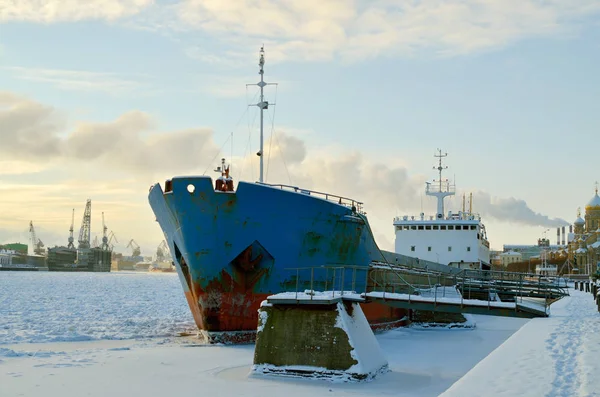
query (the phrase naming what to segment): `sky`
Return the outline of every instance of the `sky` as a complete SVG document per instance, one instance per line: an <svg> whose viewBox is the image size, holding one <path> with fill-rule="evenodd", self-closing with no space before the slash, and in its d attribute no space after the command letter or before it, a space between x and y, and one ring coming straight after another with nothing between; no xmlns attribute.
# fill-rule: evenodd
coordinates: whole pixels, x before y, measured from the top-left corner
<svg viewBox="0 0 600 397"><path fill-rule="evenodd" d="M434 153L438 148L446 153L447 176L456 182L457 196L447 200L446 210L460 210L463 194L473 193L473 210L482 214L492 249L502 249L502 244L533 244L546 235L555 243L555 227L570 224L593 196L597 179L598 99L600 95L600 3L595 0L373 0L300 0L162 0L0 0L0 242L27 241L29 221L33 221L38 237L48 246L66 244L74 207L76 240L86 200L92 199L92 235L102 233L102 211L108 228L118 237L117 251L123 251L133 238L149 256L164 238L147 202L148 187L176 175L217 175L213 170L225 156L235 180L255 181L258 177L258 123L257 100L258 50L265 45L265 81L279 84L266 87L266 99L273 104L265 115L265 166L267 182L290 184L354 198L362 202L380 247L393 250L395 216L435 213L435 199L424 195L425 182L436 178Z"/></svg>

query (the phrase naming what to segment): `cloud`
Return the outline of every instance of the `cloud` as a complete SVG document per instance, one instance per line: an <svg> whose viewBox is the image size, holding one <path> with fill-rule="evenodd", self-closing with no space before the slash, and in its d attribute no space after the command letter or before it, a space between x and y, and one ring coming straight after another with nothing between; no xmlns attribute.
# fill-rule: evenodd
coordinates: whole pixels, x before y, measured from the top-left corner
<svg viewBox="0 0 600 397"><path fill-rule="evenodd" d="M65 22L69 22L85 20L104 20L111 21L137 14L153 3L153 0L88 0L84 1L78 0L10 0L3 1L0 7L0 22L15 21L24 21L44 23Z"/></svg>
<svg viewBox="0 0 600 397"><path fill-rule="evenodd" d="M276 60L313 61L329 60L338 57L349 62L382 56L409 55L421 50L432 51L441 55L457 55L501 47L524 38L569 34L583 18L600 13L600 4L595 0L551 0L542 2L535 0L458 0L441 2L437 0L407 1L367 1L335 0L324 2L316 0L295 1L268 0L257 2L250 0L240 0L224 2L208 0L183 0L176 7L178 16L187 27L204 31L228 44L229 53L232 47L245 54L249 45L254 48L256 42L266 42L270 59ZM228 54L217 54L214 58L220 60Z"/></svg>
<svg viewBox="0 0 600 397"><path fill-rule="evenodd" d="M59 112L53 108L14 94L0 92L0 134L3 138L3 143L0 147L0 153L5 160L26 160L31 163L60 162L99 163L111 169L128 171L134 174L154 175L162 172L168 162L170 172L184 172L198 166L198 159L214 157L218 150L212 139L212 129L200 128L168 132L157 132L153 130L152 118L146 113L139 111L127 112L112 122L100 123L80 122L70 131L66 130Z"/></svg>
<svg viewBox="0 0 600 397"><path fill-rule="evenodd" d="M564 226L570 224L566 221L559 218L553 218L536 212L528 206L524 200L511 197L509 198L503 198L493 197L487 192L478 191L473 194L474 198L473 201L477 208L482 214L487 215L504 222L513 222L531 226L554 227Z"/></svg>
<svg viewBox="0 0 600 397"><path fill-rule="evenodd" d="M0 21L26 21L42 23L70 22L85 20L117 21L128 27L158 31L180 43L191 57L213 64L232 66L249 57L253 57L258 43L266 43L269 59L275 61L325 61L336 59L352 62L383 56L410 56L423 51L433 54L449 56L499 48L526 38L577 34L577 30L586 18L597 16L600 11L600 3L596 0L422 0L418 1L402 0L302 0L230 0L226 1L204 0L155 1L151 0L22 0L12 1L0 8ZM196 31L204 32L211 38L198 43Z"/></svg>
<svg viewBox="0 0 600 397"><path fill-rule="evenodd" d="M138 91L144 88L148 89L147 85L142 82L137 78L125 79L113 73L106 73L72 70L29 68L13 66L3 68L10 72L17 78L28 81L50 84L61 90L78 91L97 91L117 95Z"/></svg>

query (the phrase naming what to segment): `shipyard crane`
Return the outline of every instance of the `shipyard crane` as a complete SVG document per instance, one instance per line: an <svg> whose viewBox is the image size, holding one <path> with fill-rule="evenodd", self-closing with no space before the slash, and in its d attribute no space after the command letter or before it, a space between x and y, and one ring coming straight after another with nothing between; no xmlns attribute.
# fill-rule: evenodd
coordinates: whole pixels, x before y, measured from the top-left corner
<svg viewBox="0 0 600 397"><path fill-rule="evenodd" d="M30 221L29 230L32 249L35 255L43 255L44 251L43 246L44 248L44 245L42 241L38 238L37 238L34 227L32 221Z"/></svg>
<svg viewBox="0 0 600 397"><path fill-rule="evenodd" d="M103 232L102 243L101 248L104 250L110 250L109 242L109 238L107 235L107 231L108 229L105 223L104 212L102 212L102 218Z"/></svg>
<svg viewBox="0 0 600 397"><path fill-rule="evenodd" d="M79 234L78 244L79 242L78 248L83 249L90 248L91 230L91 199L87 199L86 205Z"/></svg>
<svg viewBox="0 0 600 397"><path fill-rule="evenodd" d="M71 225L69 231L68 246L66 246L70 249L74 249L75 248L74 243L74 239L73 235L74 229L74 212L75 210L73 208L72 213L72 220Z"/></svg>
<svg viewBox="0 0 600 397"><path fill-rule="evenodd" d="M108 237L108 245L111 251L112 250L114 249L114 244L112 244L113 238L115 242L118 243L117 237L116 236L113 231L111 231Z"/></svg>
<svg viewBox="0 0 600 397"><path fill-rule="evenodd" d="M132 239L128 242L127 248L132 248L132 255L133 257L138 256L140 256L141 252L140 247L135 241L136 240Z"/></svg>
<svg viewBox="0 0 600 397"><path fill-rule="evenodd" d="M157 249L156 258L157 256L157 261L162 262L160 261L165 261L169 259L169 250L166 241L163 240L159 245Z"/></svg>

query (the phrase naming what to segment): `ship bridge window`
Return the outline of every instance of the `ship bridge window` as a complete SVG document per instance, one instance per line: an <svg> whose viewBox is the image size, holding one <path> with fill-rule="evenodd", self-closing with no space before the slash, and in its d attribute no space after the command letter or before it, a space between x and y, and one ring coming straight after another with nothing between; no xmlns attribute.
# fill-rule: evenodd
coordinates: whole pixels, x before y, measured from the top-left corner
<svg viewBox="0 0 600 397"><path fill-rule="evenodd" d="M396 231L401 231L402 229L402 227L400 226L396 226Z"/></svg>
<svg viewBox="0 0 600 397"><path fill-rule="evenodd" d="M449 252L452 251L452 247L450 246L448 246L448 250Z"/></svg>
<svg viewBox="0 0 600 397"><path fill-rule="evenodd" d="M431 230L431 225L426 225L425 228L425 230Z"/></svg>
<svg viewBox="0 0 600 397"><path fill-rule="evenodd" d="M462 228L462 230L469 230L469 225L463 225Z"/></svg>
<svg viewBox="0 0 600 397"><path fill-rule="evenodd" d="M409 230L409 226L408 225L404 225L403 228L405 230Z"/></svg>
<svg viewBox="0 0 600 397"><path fill-rule="evenodd" d="M416 225L415 227L414 225L410 227L412 231L413 230L416 230Z"/></svg>
<svg viewBox="0 0 600 397"><path fill-rule="evenodd" d="M470 228L472 230L476 230L476 226L475 225L471 225Z"/></svg>
<svg viewBox="0 0 600 397"><path fill-rule="evenodd" d="M437 225L432 226L433 228L433 230L438 230L439 228L439 226Z"/></svg>
<svg viewBox="0 0 600 397"><path fill-rule="evenodd" d="M431 253L432 248L430 245L428 248L429 253L430 251Z"/></svg>
<svg viewBox="0 0 600 397"><path fill-rule="evenodd" d="M470 252L471 251L471 247L469 247L471 246L467 247L467 251Z"/></svg>
<svg viewBox="0 0 600 397"><path fill-rule="evenodd" d="M416 248L415 246L411 246L411 251L413 251L414 252Z"/></svg>
<svg viewBox="0 0 600 397"><path fill-rule="evenodd" d="M440 230L446 230L447 226L446 228L446 225L441 225L440 228Z"/></svg>
<svg viewBox="0 0 600 397"><path fill-rule="evenodd" d="M418 230L423 230L423 226L421 225L419 225L418 228Z"/></svg>
<svg viewBox="0 0 600 397"><path fill-rule="evenodd" d="M448 230L454 230L454 226L452 225L448 225Z"/></svg>

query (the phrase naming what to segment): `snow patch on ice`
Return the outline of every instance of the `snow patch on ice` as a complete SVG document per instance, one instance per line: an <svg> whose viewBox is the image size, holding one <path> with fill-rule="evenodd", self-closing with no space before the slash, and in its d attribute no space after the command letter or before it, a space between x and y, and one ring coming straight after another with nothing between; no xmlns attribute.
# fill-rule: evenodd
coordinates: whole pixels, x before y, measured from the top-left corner
<svg viewBox="0 0 600 397"><path fill-rule="evenodd" d="M115 340L174 336L191 329L196 329L176 274L143 273L138 274L98 273L25 272L1 272L0 277L0 302L11 302L0 306L0 344L52 342L76 342L98 340Z"/></svg>

